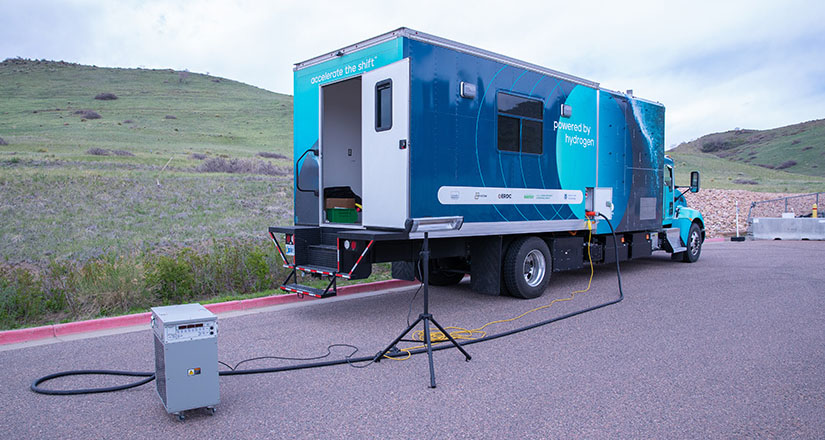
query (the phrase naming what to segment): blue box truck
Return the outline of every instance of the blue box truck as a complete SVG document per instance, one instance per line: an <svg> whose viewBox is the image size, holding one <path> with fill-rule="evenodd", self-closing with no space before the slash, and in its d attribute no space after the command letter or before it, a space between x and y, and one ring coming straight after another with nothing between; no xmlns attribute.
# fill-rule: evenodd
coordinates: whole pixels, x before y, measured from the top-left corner
<svg viewBox="0 0 825 440"><path fill-rule="evenodd" d="M390 262L395 279L422 279L416 264L424 233L411 227L413 220L457 219L461 227L430 232L430 284L454 285L469 273L473 291L531 299L542 294L554 272L582 268L591 256L594 262L614 262L617 248L620 260L645 257L660 249L672 253L675 260L697 261L704 238L704 217L688 206L673 179L673 161L664 154L664 105L606 89L588 80L417 31L404 28L295 64L294 70L294 225L269 227L269 233L290 274L281 289L320 298L336 294L336 280L368 278L373 263ZM300 272L328 278L326 290L299 285ZM601 218L589 223L595 211L611 219L617 233L615 240ZM688 191L699 190L699 172L692 172Z"/></svg>

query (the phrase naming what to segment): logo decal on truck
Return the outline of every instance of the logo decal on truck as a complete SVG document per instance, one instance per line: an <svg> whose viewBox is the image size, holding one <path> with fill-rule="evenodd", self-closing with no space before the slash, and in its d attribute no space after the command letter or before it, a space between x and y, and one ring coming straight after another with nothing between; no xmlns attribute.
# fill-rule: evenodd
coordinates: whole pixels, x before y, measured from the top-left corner
<svg viewBox="0 0 825 440"><path fill-rule="evenodd" d="M471 187L441 186L438 191L438 201L444 205L481 205L504 204L580 204L582 199L582 192L577 190L552 190L533 188L493 188Z"/></svg>

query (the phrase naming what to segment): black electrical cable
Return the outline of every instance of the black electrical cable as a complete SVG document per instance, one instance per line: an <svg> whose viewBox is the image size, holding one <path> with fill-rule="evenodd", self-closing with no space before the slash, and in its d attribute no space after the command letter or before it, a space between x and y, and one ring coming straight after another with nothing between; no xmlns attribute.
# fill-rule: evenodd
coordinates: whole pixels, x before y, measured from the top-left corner
<svg viewBox="0 0 825 440"><path fill-rule="evenodd" d="M51 395L71 395L100 393L118 391L136 387L143 385L155 379L155 373L149 372L134 372L115 370L72 370L51 374L37 379L31 385L31 390L37 393ZM57 378L76 375L108 375L123 376L144 377L146 378L132 383L121 385L108 387L67 390L56 390L40 388L39 385L44 382Z"/></svg>
<svg viewBox="0 0 825 440"><path fill-rule="evenodd" d="M346 357L351 357L360 350L356 346L348 344L339 344L330 344L327 348L327 353L322 355L311 357L302 358L274 356L275 355L255 357L243 360L234 365L234 367L219 360L218 363L225 366L233 371L237 369L237 367L245 363L260 360L266 360L271 359L278 360L301 361L306 361L317 360L329 357L332 353L332 348L337 347L346 347L354 350Z"/></svg>
<svg viewBox="0 0 825 440"><path fill-rule="evenodd" d="M43 394L71 395L76 394L86 394L116 391L142 385L154 379L154 373L140 373L106 370L78 370L57 373L40 378L34 381L31 386L32 391ZM82 374L106 374L136 376L147 376L144 380L130 384L114 387L91 389L67 390L48 390L37 387L41 383L59 377ZM614 228L607 217L600 213L598 215L606 220L610 228L614 243L614 247L619 295L617 299L574 312L511 330L486 336L476 339L459 341L459 345L469 345L492 340L522 332L576 316L621 302L624 298L619 262L618 243ZM345 364L345 363L357 368L362 368L374 363L379 353L374 356L351 357L357 352L357 348L350 356L342 359L311 363L265 368L224 371L219 372L219 376L228 376L270 373L290 371ZM405 351L403 356L418 354L427 352L426 347L414 350ZM455 347L451 344L432 346L433 351L446 349ZM365 365L358 366L353 363L369 362Z"/></svg>

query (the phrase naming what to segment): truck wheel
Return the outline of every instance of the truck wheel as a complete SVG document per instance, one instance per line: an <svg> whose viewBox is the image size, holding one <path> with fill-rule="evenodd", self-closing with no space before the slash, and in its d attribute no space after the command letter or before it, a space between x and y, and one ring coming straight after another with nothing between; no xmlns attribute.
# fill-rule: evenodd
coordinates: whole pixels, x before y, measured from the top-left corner
<svg viewBox="0 0 825 440"><path fill-rule="evenodd" d="M506 253L502 269L506 288L512 296L524 299L536 298L542 295L549 281L552 268L550 254L547 244L541 239L537 237L522 237L511 243Z"/></svg>
<svg viewBox="0 0 825 440"><path fill-rule="evenodd" d="M448 286L455 285L461 282L464 277L465 273L457 270L451 269L450 260L452 259L433 259L429 261L430 269L428 276L429 284L435 286ZM421 262L419 261L418 269L416 272L415 276L417 280L423 282L419 277L421 270Z"/></svg>
<svg viewBox="0 0 825 440"><path fill-rule="evenodd" d="M694 222L689 229L687 245L686 243L687 250L683 252L682 261L691 263L695 262L699 259L703 242L699 226Z"/></svg>

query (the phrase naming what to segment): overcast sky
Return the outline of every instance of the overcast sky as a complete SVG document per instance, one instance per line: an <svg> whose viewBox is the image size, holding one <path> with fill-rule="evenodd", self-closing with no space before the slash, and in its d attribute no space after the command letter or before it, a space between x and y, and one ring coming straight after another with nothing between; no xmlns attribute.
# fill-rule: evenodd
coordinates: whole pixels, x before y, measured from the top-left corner
<svg viewBox="0 0 825 440"><path fill-rule="evenodd" d="M101 66L187 69L237 80L276 92L292 94L292 64L403 26L447 38L599 82L604 87L616 90L633 89L636 95L666 104L666 145L673 145L709 133L738 127L764 129L825 117L825 1L604 1L429 1L359 1L99 0L0 0L0 56L60 60Z"/></svg>

